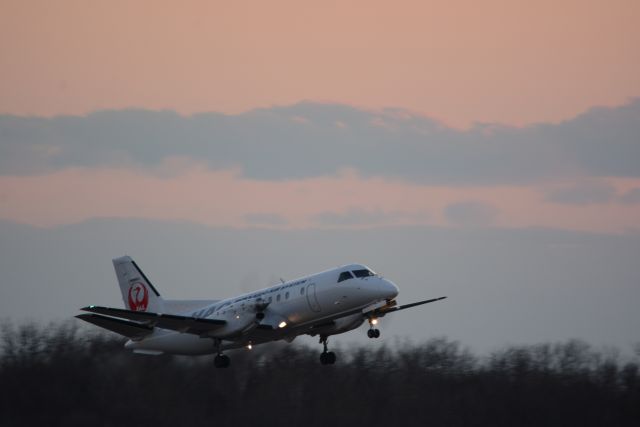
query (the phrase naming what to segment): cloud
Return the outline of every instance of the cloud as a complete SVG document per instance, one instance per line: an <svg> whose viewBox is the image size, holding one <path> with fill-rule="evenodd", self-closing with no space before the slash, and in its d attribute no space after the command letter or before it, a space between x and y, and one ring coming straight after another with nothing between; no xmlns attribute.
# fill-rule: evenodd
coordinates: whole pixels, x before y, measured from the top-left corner
<svg viewBox="0 0 640 427"><path fill-rule="evenodd" d="M305 102L289 106L260 109L237 115L207 113L183 116L171 111L122 110L97 112L84 116L63 116L52 118L0 116L0 175L40 174L70 167L130 167L146 170L155 168L169 158L182 158L204 163L212 170L240 168L245 177L263 180L286 180L333 175L344 169L353 169L363 176L379 176L432 184L468 184L481 185L530 183L553 177L577 176L639 177L640 171L640 99L615 108L595 108L571 120L557 124L541 124L519 128L482 123L464 131L449 128L434 120L397 109L370 111L342 105ZM291 118L304 118L303 124Z"/></svg>
<svg viewBox="0 0 640 427"><path fill-rule="evenodd" d="M582 181L567 187L552 190L547 192L545 196L546 200L556 203L577 205L600 204L608 203L614 199L616 192L615 188L610 184L603 182L589 182Z"/></svg>
<svg viewBox="0 0 640 427"><path fill-rule="evenodd" d="M467 226L485 226L493 224L499 211L494 207L487 203L476 201L462 201L446 206L444 213L448 221L456 225Z"/></svg>
<svg viewBox="0 0 640 427"><path fill-rule="evenodd" d="M400 220L410 217L416 219L417 215L412 215L400 212L386 212L379 210L368 210L357 208L352 208L345 212L335 212L325 211L313 216L314 222L320 225L329 226L360 226L383 225L393 224Z"/></svg>
<svg viewBox="0 0 640 427"><path fill-rule="evenodd" d="M289 222L286 218L281 215L274 213L249 213L244 215L244 219L250 224L254 225L269 226L286 226Z"/></svg>
<svg viewBox="0 0 640 427"><path fill-rule="evenodd" d="M626 204L640 204L640 188L634 188L630 190L629 190L621 195L619 199L620 202Z"/></svg>

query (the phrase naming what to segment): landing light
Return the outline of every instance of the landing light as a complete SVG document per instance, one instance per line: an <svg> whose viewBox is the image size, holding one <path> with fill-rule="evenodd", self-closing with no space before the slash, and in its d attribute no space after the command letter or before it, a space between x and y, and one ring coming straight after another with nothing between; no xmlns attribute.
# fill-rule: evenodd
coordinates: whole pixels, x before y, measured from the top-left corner
<svg viewBox="0 0 640 427"><path fill-rule="evenodd" d="M283 322L280 322L278 326L279 328L283 328L287 326L287 323L285 321L281 321Z"/></svg>
<svg viewBox="0 0 640 427"><path fill-rule="evenodd" d="M378 320L376 319L372 319L371 322L372 325L376 325L378 324Z"/></svg>
<svg viewBox="0 0 640 427"><path fill-rule="evenodd" d="M248 350L251 350L252 348L252 344L248 344L247 347Z"/></svg>

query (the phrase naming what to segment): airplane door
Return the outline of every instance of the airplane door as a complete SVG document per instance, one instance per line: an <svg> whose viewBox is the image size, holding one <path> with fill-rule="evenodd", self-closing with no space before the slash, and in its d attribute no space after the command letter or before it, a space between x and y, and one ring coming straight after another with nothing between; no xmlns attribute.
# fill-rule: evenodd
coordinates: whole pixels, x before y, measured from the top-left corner
<svg viewBox="0 0 640 427"><path fill-rule="evenodd" d="M313 312L320 312L321 310L316 294L316 285L313 283L307 286L306 294L308 303L310 308Z"/></svg>

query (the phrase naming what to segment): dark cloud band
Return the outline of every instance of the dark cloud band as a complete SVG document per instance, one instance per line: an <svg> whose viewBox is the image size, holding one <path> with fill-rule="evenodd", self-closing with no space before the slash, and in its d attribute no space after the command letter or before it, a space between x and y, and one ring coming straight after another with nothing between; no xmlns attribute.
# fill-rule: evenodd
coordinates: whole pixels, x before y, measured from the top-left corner
<svg viewBox="0 0 640 427"><path fill-rule="evenodd" d="M65 116L50 118L0 116L0 175L38 174L75 166L132 166L150 169L169 157L178 156L204 161L213 170L240 167L248 178L278 180L331 175L344 168L353 168L363 175L393 177L421 183L460 184L529 183L541 178L570 175L640 177L640 99L626 105L614 108L595 108L571 120L557 124L539 124L521 128L479 124L467 130L452 129L428 118L409 114L401 110L367 111L342 105L307 103L257 110L233 116L211 113L183 116L170 111L125 110L97 112L83 117Z"/></svg>

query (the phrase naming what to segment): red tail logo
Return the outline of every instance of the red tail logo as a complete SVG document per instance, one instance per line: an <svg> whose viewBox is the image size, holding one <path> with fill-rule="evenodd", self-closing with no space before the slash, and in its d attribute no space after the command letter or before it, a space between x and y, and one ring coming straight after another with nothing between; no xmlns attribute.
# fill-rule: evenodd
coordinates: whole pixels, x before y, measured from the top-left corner
<svg viewBox="0 0 640 427"><path fill-rule="evenodd" d="M149 296L147 287L142 283L136 283L130 287L128 295L128 299L129 305L131 310L136 311L146 311L148 304L148 300Z"/></svg>

